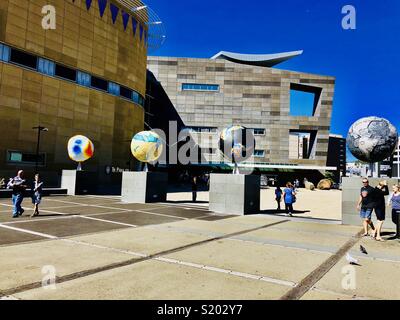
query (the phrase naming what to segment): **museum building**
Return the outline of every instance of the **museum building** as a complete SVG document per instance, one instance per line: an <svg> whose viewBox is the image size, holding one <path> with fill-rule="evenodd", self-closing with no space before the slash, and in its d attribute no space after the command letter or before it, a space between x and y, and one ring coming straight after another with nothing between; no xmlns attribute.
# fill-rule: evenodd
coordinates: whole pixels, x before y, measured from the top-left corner
<svg viewBox="0 0 400 320"><path fill-rule="evenodd" d="M223 128L233 125L241 125L254 131L256 146L252 159L241 164L242 168L254 168L274 178L282 171L286 180L292 171L293 177L301 178L313 172L322 173L327 170L338 171L337 167L327 165L335 82L334 77L278 69L274 66L301 55L302 51L284 53L259 55L251 55L226 52L221 52L209 59L165 57L148 56L148 70L160 84L159 90L165 91L186 129L190 130L194 139L199 146L207 167L214 169L226 166L223 156L218 147L219 135ZM155 89L148 86L148 95L156 96ZM157 101L151 102L157 106Z"/></svg>
<svg viewBox="0 0 400 320"><path fill-rule="evenodd" d="M58 185L61 169L72 169L77 167L68 157L66 146L70 137L79 134L87 136L95 144L95 155L84 167L88 169L97 169L107 166L124 167L131 156L128 143L133 135L144 129L144 104L146 89L146 70L148 49L151 44L149 21L155 14L139 0L0 0L0 118L2 122L0 128L0 178L14 175L16 170L21 168L33 174L36 164L42 173L47 176L48 184ZM48 5L55 7L56 29L43 29L42 21L45 15L41 11ZM42 126L39 153L37 157L38 129L32 128Z"/></svg>

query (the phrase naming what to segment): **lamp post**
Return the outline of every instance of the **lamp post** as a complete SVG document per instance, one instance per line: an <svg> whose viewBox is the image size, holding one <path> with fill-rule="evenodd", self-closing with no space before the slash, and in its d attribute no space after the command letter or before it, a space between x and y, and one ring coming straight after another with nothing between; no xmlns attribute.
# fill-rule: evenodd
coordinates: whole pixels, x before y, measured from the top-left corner
<svg viewBox="0 0 400 320"><path fill-rule="evenodd" d="M34 130L36 130L38 131L37 142L36 152L35 167L35 173L38 173L38 166L39 154L40 142L41 132L47 132L49 131L48 128L40 126L39 126L31 128Z"/></svg>

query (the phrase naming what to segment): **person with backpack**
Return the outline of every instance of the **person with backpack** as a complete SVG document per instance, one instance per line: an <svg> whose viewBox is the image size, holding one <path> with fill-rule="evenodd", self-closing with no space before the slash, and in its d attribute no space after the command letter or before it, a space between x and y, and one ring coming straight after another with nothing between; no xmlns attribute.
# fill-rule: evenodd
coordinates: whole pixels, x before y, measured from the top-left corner
<svg viewBox="0 0 400 320"><path fill-rule="evenodd" d="M293 183L288 182L286 185L286 189L285 187L284 192L285 210L287 216L292 217L292 216L294 212L293 205L296 201L296 193L292 184Z"/></svg>
<svg viewBox="0 0 400 320"><path fill-rule="evenodd" d="M281 205L283 192L281 188L278 186L275 191L275 198L278 205L277 210L278 211L282 210L281 209Z"/></svg>

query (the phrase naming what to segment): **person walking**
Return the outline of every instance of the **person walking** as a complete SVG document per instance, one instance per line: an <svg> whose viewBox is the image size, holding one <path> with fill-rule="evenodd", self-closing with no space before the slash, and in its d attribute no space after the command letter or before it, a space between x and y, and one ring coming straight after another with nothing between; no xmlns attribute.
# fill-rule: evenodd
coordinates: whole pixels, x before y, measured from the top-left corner
<svg viewBox="0 0 400 320"><path fill-rule="evenodd" d="M395 239L399 239L400 237L400 186L396 184L393 188L393 193L390 198L389 201L390 206L391 204L392 210L392 220L393 222L396 226L396 232Z"/></svg>
<svg viewBox="0 0 400 320"><path fill-rule="evenodd" d="M371 220L372 216L372 212L376 206L375 200L376 198L375 193L375 189L369 185L369 180L366 178L362 179L363 187L361 188L359 200L357 204L357 210L360 211L360 216L363 222L364 234L363 236L368 236L369 234L368 227L370 226L375 234L375 228Z"/></svg>
<svg viewBox="0 0 400 320"><path fill-rule="evenodd" d="M32 188L32 202L34 205L34 211L32 215L31 214L31 218L38 216L39 216L39 206L41 202L43 189L43 183L40 178L39 174L37 174L36 173L35 178Z"/></svg>
<svg viewBox="0 0 400 320"><path fill-rule="evenodd" d="M382 229L386 216L386 205L385 196L389 196L389 190L387 185L387 181L381 181L378 185L375 190L375 212L378 222L374 232L373 231L372 237L376 239L378 241L384 241L381 237L381 233Z"/></svg>
<svg viewBox="0 0 400 320"><path fill-rule="evenodd" d="M277 211L280 211L281 209L281 205L283 192L281 188L278 186L275 191L275 198L278 206L277 207Z"/></svg>
<svg viewBox="0 0 400 320"><path fill-rule="evenodd" d="M292 217L293 213L294 213L293 204L296 200L295 201L296 194L293 187L292 183L288 182L286 185L286 187L284 190L284 198L286 215L290 217Z"/></svg>
<svg viewBox="0 0 400 320"><path fill-rule="evenodd" d="M17 218L21 216L24 212L24 209L22 208L22 204L24 197L24 193L27 187L26 182L24 178L24 171L20 170L15 178L10 179L10 180L7 185L7 189L12 189L12 194L13 214L13 218Z"/></svg>
<svg viewBox="0 0 400 320"><path fill-rule="evenodd" d="M194 176L192 178L192 202L196 202L197 200L197 190L198 192L197 178L198 177Z"/></svg>

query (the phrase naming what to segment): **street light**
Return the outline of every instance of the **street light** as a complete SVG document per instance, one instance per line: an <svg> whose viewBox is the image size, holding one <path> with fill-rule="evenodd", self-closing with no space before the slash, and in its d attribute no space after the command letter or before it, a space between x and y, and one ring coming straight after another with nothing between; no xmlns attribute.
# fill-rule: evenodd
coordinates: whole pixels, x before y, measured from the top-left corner
<svg viewBox="0 0 400 320"><path fill-rule="evenodd" d="M49 130L48 128L40 126L39 126L31 128L34 130L38 130L37 144L36 151L35 168L35 173L38 173L38 164L39 156L40 140L41 132L48 132Z"/></svg>

